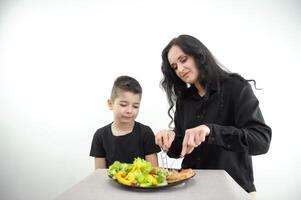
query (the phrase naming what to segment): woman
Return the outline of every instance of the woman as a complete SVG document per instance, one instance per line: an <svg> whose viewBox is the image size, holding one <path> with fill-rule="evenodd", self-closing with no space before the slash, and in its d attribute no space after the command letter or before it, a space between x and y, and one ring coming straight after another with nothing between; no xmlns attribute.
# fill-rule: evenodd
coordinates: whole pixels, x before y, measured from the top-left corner
<svg viewBox="0 0 301 200"><path fill-rule="evenodd" d="M162 53L162 65L161 67L164 77L160 85L165 89L170 107L168 113L175 125L174 130L161 130L156 135L156 143L173 158L184 157L181 168L209 169L222 169L228 172L238 184L248 192L255 192L251 155L265 154L269 148L271 137L271 129L265 123L259 107L259 103L253 92L249 81L253 82L256 88L256 82L253 80L246 80L238 74L235 74L223 69L207 48L197 39L188 35L182 35L173 39L165 48ZM174 118L172 117L171 112L175 106Z"/></svg>

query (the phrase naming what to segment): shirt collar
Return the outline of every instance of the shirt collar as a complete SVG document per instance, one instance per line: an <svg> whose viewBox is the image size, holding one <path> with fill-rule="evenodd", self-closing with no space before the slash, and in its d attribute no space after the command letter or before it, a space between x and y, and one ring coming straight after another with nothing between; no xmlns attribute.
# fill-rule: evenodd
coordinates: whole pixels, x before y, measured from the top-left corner
<svg viewBox="0 0 301 200"><path fill-rule="evenodd" d="M211 85L208 87L206 87L206 93L203 97L198 94L198 91L194 84L190 86L188 90L189 90L188 95L194 98L195 99L199 99L197 100L204 99L206 97L208 97L217 91L217 86L215 85Z"/></svg>

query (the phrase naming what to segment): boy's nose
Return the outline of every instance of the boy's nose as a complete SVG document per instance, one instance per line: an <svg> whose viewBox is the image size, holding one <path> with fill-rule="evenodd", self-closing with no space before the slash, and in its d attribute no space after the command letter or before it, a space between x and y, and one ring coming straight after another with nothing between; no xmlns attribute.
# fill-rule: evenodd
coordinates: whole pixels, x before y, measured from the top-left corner
<svg viewBox="0 0 301 200"><path fill-rule="evenodd" d="M132 108L129 106L126 111L129 113L132 113Z"/></svg>

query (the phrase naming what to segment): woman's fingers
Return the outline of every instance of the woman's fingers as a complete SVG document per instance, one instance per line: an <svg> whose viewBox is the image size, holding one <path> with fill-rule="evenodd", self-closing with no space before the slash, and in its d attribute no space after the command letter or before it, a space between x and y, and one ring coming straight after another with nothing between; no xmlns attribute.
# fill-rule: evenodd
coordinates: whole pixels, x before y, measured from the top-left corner
<svg viewBox="0 0 301 200"><path fill-rule="evenodd" d="M203 141L202 140L201 134L195 134L194 141L194 143L197 145L195 146L199 146Z"/></svg>
<svg viewBox="0 0 301 200"><path fill-rule="evenodd" d="M155 137L155 142L161 149L163 146L163 140L162 133L160 132L158 132Z"/></svg>
<svg viewBox="0 0 301 200"><path fill-rule="evenodd" d="M168 146L169 141L169 137L167 132L164 132L163 135L163 146L162 147L164 151L167 151L169 147Z"/></svg>
<svg viewBox="0 0 301 200"><path fill-rule="evenodd" d="M200 137L200 144L205 141L206 137L206 136L205 132L204 134L201 134Z"/></svg>
<svg viewBox="0 0 301 200"><path fill-rule="evenodd" d="M166 145L168 146L166 146L168 150L169 149L171 145L175 138L175 133L172 131L168 131L168 141Z"/></svg>
<svg viewBox="0 0 301 200"><path fill-rule="evenodd" d="M186 154L188 154L192 153L192 152L195 148L196 147L188 146Z"/></svg>
<svg viewBox="0 0 301 200"><path fill-rule="evenodd" d="M203 142L205 141L206 137L209 133L210 131L208 127L203 125L201 126L186 130L182 145L182 148L181 157L183 157L187 154L189 154L198 146Z"/></svg>
<svg viewBox="0 0 301 200"><path fill-rule="evenodd" d="M190 147L196 147L195 139L197 135L198 134L194 134L196 133L192 131L187 131L186 134L188 137L187 144L188 142L187 146Z"/></svg>
<svg viewBox="0 0 301 200"><path fill-rule="evenodd" d="M180 157L184 157L187 153L188 143L187 144L188 138L188 136L189 135L185 134L182 144L182 150L180 156Z"/></svg>
<svg viewBox="0 0 301 200"><path fill-rule="evenodd" d="M165 151L167 151L170 147L175 137L175 133L173 131L167 130L164 130L160 131L156 134L155 139L156 144Z"/></svg>
<svg viewBox="0 0 301 200"><path fill-rule="evenodd" d="M191 154L193 150L203 142L205 141L206 137L210 132L210 129L205 125L201 125L199 126L194 128L188 129L185 131L185 135L182 144L182 150L180 156L183 157L187 154ZM156 144L165 151L167 152L175 138L175 132L174 132L170 130L161 130L155 135Z"/></svg>
<svg viewBox="0 0 301 200"><path fill-rule="evenodd" d="M195 136L194 133L189 130L187 130L184 137L182 145L182 148L181 157L183 157L187 154L189 154L193 151L196 146L194 139Z"/></svg>

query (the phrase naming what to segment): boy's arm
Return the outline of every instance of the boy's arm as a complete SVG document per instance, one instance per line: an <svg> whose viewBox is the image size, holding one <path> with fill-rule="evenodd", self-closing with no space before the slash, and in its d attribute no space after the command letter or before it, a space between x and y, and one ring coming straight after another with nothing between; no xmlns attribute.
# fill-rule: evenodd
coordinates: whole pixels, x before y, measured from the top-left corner
<svg viewBox="0 0 301 200"><path fill-rule="evenodd" d="M150 154L145 156L145 160L151 163L154 167L158 167L158 160L157 155L155 152L154 154Z"/></svg>
<svg viewBox="0 0 301 200"><path fill-rule="evenodd" d="M102 168L106 168L106 163L105 158L95 158L95 170L98 169Z"/></svg>

